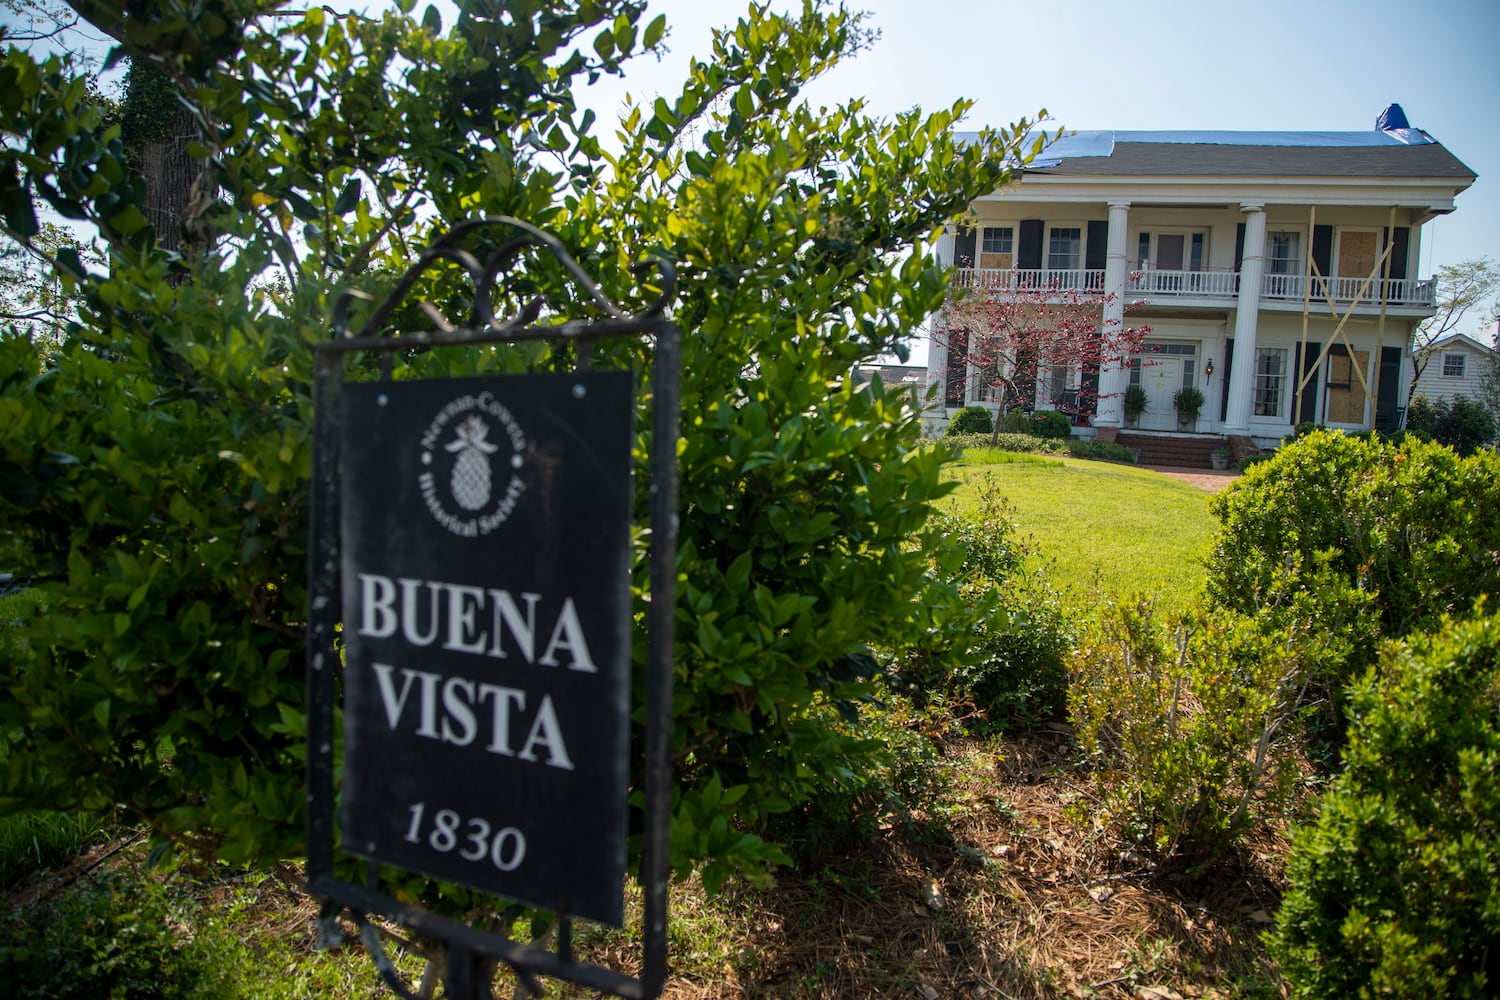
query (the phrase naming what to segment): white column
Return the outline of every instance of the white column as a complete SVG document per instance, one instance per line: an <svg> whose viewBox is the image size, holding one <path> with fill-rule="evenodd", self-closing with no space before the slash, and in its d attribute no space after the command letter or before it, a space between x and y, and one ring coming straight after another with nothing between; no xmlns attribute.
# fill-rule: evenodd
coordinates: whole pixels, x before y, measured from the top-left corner
<svg viewBox="0 0 1500 1000"><path fill-rule="evenodd" d="M1246 226L1239 279L1239 288L1234 329L1234 353L1226 391L1228 403L1223 430L1225 434L1248 435L1252 405L1259 305L1264 267L1264 252L1266 233L1266 217L1263 204L1246 202L1240 208L1246 215Z"/></svg>
<svg viewBox="0 0 1500 1000"><path fill-rule="evenodd" d="M946 267L957 266L954 257L955 237L951 226L945 228L939 236L934 247L935 252L941 264Z"/></svg>
<svg viewBox="0 0 1500 1000"><path fill-rule="evenodd" d="M946 361L947 357L946 336L942 331L946 329L943 325L944 315L940 312L931 321L932 325L928 334L927 386L940 386L933 405L923 405L923 433L939 433L941 429L936 420L946 417L945 400L947 388L946 383Z"/></svg>
<svg viewBox="0 0 1500 1000"><path fill-rule="evenodd" d="M1107 250L1104 286L1108 298L1103 308L1103 329L1106 337L1118 334L1124 328L1125 287L1128 276L1127 241L1129 201L1110 201L1108 205L1109 212ZM1128 383L1128 359L1102 367L1100 373L1099 398L1093 423L1097 427L1122 427L1123 396Z"/></svg>

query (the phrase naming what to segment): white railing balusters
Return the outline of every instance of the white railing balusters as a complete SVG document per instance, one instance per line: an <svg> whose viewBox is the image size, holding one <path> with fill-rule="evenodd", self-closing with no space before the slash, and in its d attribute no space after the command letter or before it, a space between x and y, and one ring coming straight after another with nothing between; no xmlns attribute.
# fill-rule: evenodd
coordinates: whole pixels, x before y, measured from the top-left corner
<svg viewBox="0 0 1500 1000"><path fill-rule="evenodd" d="M994 291L1104 291L1104 271L1095 269L989 269L956 268L953 286ZM1330 291L1335 303L1348 303L1360 296L1360 306L1378 308L1384 284L1389 305L1432 308L1436 299L1436 279L1372 281L1367 289L1365 277L1312 278L1312 304L1323 302ZM1178 298L1234 299L1238 295L1238 272L1229 271L1202 271L1145 269L1133 272L1127 280L1126 294ZM1262 298L1279 302L1301 302L1306 286L1302 273L1290 274L1264 274L1262 281Z"/></svg>

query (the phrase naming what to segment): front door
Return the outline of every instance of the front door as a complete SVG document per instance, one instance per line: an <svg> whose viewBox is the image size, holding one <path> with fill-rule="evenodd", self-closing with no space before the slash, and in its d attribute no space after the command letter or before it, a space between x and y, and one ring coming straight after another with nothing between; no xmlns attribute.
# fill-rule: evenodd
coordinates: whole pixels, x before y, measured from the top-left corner
<svg viewBox="0 0 1500 1000"><path fill-rule="evenodd" d="M1144 358L1141 373L1141 383L1147 394L1148 406L1140 421L1142 429L1165 430L1177 430L1177 418L1173 403L1173 397L1181 386L1183 363L1179 357L1157 355Z"/></svg>
<svg viewBox="0 0 1500 1000"><path fill-rule="evenodd" d="M1325 423L1365 426L1367 395L1358 373L1363 373L1368 378L1369 351L1354 351L1352 357L1346 349L1336 346L1330 350L1327 365L1327 402Z"/></svg>

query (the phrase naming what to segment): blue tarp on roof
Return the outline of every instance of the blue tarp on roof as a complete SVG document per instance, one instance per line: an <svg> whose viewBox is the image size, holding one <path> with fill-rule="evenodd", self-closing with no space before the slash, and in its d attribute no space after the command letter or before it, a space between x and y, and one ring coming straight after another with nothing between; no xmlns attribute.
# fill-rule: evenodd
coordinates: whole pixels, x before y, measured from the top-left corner
<svg viewBox="0 0 1500 1000"><path fill-rule="evenodd" d="M1379 122L1390 126L1379 130L1359 131L1243 131L1214 130L1172 131L1150 130L1131 131L1087 130L1070 132L1046 145L1029 168L1038 169L1056 165L1065 158L1111 156L1116 142L1301 147L1367 147L1429 144L1435 141L1422 130L1410 128L1399 105L1391 105L1380 116ZM977 133L959 133L960 142L977 140ZM1022 148L1029 148L1036 134L1027 134Z"/></svg>

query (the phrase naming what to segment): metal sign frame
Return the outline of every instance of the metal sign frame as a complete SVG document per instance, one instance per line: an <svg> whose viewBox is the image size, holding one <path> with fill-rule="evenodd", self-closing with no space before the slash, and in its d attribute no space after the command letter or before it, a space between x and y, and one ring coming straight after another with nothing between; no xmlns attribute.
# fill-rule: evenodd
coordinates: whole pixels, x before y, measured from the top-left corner
<svg viewBox="0 0 1500 1000"><path fill-rule="evenodd" d="M373 301L361 292L346 292L335 306L334 339L315 345L314 451L308 559L307 726L307 889L324 903L320 922L326 937L337 939L337 914L347 907L386 984L401 997L416 997L395 972L368 917L374 914L446 944L447 995L458 1000L492 999L491 972L500 962L511 968L525 988L540 996L539 976L559 979L628 1000L651 1000L661 994L666 974L666 931L669 872L671 711L677 529L676 444L679 426L681 333L677 325L662 314L675 292L675 269L659 255L636 266L637 276L654 270L660 278L658 296L640 313L629 314L610 301L555 237L521 220L499 216L458 224L421 256L356 333L348 329L350 300ZM366 862L366 884L358 885L336 877L334 763L336 680L342 669L334 635L341 619L339 447L344 359L356 351L380 355L382 379L391 379L393 353L414 348L503 344L537 340L574 343L580 371L589 368L589 347L596 339L640 335L653 339L649 578L645 737L643 853L639 878L643 894L643 948L641 977L576 960L572 951L570 915L558 913L555 950L492 934L382 894L377 862ZM561 264L604 319L534 326L546 303L539 297L530 300L515 319L497 321L491 305L496 284L528 248L545 252ZM396 336L380 332L425 270L440 259L455 262L465 270L475 286L472 313L467 325L453 325L427 302L418 303L436 331ZM484 262L462 248L462 242L480 229L517 229Z"/></svg>

